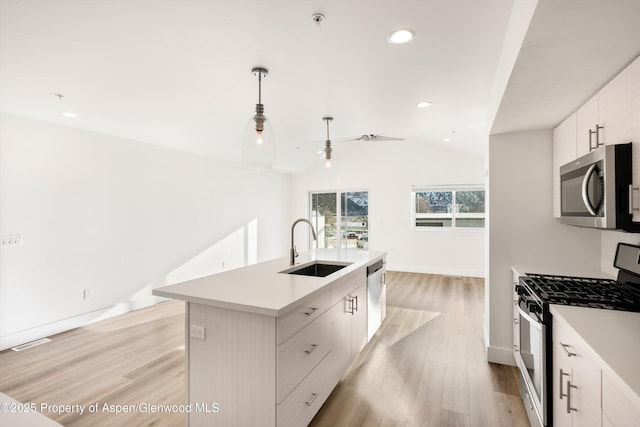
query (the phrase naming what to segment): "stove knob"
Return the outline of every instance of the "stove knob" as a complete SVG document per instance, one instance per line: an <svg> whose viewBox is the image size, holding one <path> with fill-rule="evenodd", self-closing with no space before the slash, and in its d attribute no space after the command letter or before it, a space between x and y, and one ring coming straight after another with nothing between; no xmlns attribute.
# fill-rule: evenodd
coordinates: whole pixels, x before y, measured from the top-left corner
<svg viewBox="0 0 640 427"><path fill-rule="evenodd" d="M531 313L541 313L542 311L541 307L535 302L531 301L527 303L527 310Z"/></svg>

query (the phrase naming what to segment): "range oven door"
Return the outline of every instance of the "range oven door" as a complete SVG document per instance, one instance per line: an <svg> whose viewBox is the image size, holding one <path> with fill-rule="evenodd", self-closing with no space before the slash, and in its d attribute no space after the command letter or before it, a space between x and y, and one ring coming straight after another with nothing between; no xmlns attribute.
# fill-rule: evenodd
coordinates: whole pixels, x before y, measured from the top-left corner
<svg viewBox="0 0 640 427"><path fill-rule="evenodd" d="M528 308L533 306L526 296L521 296L518 300L518 315L517 322L514 326L519 330L518 336L519 342L514 344L514 353L521 377L525 385L527 395L532 405L541 426L547 426L547 398L546 394L547 380L546 372L547 368L546 354L547 350L546 342L548 330L546 326L535 312L531 312Z"/></svg>

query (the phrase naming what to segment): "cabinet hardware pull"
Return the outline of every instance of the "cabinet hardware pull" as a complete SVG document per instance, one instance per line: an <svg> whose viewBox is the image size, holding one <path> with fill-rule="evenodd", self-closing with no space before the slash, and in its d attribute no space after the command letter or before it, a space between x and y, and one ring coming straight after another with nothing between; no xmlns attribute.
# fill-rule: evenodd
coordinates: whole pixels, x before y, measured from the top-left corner
<svg viewBox="0 0 640 427"><path fill-rule="evenodd" d="M306 350L305 351L306 354L309 355L320 345L316 344L312 344L310 348Z"/></svg>
<svg viewBox="0 0 640 427"><path fill-rule="evenodd" d="M628 190L629 198L629 214L634 214L634 212L640 211L640 208L636 207L634 207L634 192L640 191L640 188L636 187L633 187L633 185L629 185L629 192Z"/></svg>
<svg viewBox="0 0 640 427"><path fill-rule="evenodd" d="M514 343L513 348L516 353L517 351L518 353L519 349L518 345L515 345Z"/></svg>
<svg viewBox="0 0 640 427"><path fill-rule="evenodd" d="M596 144L595 148L597 148L600 146L605 145L605 143L604 142L600 142L599 136L600 132L600 130L604 128L604 126L599 126L597 123L596 126L596 132L595 130L596 136Z"/></svg>
<svg viewBox="0 0 640 427"><path fill-rule="evenodd" d="M559 400L561 400L565 397L568 395L563 392L563 377L565 376L569 376L569 374L564 372L562 368L560 368L559 372L560 376L559 381Z"/></svg>
<svg viewBox="0 0 640 427"><path fill-rule="evenodd" d="M573 388L577 389L578 387L574 385L569 381L567 381L567 387L568 385L567 392L567 405L566 410L567 408L567 413L570 414L572 410L573 411L577 411L577 408L575 408L571 407L571 389Z"/></svg>
<svg viewBox="0 0 640 427"><path fill-rule="evenodd" d="M590 152L596 148L597 148L597 144L596 147L593 147L592 142L592 135L597 132L590 129L588 130L589 134L588 136L589 146L589 152Z"/></svg>
<svg viewBox="0 0 640 427"><path fill-rule="evenodd" d="M568 357L574 357L578 355L574 352L568 350L568 347L570 347L570 345L560 342L561 345L567 354Z"/></svg>
<svg viewBox="0 0 640 427"><path fill-rule="evenodd" d="M305 315L310 316L317 310L318 310L318 307L309 307L309 310L311 311L305 312L304 313Z"/></svg>
<svg viewBox="0 0 640 427"><path fill-rule="evenodd" d="M309 401L305 402L307 406L311 406L319 394L320 393L312 393L312 397Z"/></svg>
<svg viewBox="0 0 640 427"><path fill-rule="evenodd" d="M348 309L347 307L347 312L353 315L355 314L354 302L354 298L350 296L347 296L346 298L349 304Z"/></svg>
<svg viewBox="0 0 640 427"><path fill-rule="evenodd" d="M381 276L381 284L386 284L386 273L383 273Z"/></svg>
<svg viewBox="0 0 640 427"><path fill-rule="evenodd" d="M358 298L357 294L354 298L355 298L355 305L354 310L357 311L359 310Z"/></svg>

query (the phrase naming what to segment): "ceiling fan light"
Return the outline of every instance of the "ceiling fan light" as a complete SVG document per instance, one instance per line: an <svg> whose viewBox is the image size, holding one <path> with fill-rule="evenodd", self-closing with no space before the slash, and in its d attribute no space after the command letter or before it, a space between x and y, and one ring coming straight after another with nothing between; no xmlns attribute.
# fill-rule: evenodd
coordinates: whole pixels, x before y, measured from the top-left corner
<svg viewBox="0 0 640 427"><path fill-rule="evenodd" d="M414 38L415 32L409 29L399 29L390 34L388 38L388 41L393 44L401 44L406 43L410 41Z"/></svg>

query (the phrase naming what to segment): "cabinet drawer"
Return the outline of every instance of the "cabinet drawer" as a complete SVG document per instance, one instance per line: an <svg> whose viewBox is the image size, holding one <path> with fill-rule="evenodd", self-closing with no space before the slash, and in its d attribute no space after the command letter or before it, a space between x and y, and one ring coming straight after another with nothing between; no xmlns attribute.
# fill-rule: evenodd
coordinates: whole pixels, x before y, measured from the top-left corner
<svg viewBox="0 0 640 427"><path fill-rule="evenodd" d="M612 379L607 372L603 372L602 379L603 380L602 399L603 412L613 425L617 427L626 427L637 426L640 418L640 397L635 396L635 401L621 390Z"/></svg>
<svg viewBox="0 0 640 427"><path fill-rule="evenodd" d="M331 295L327 289L317 296L301 304L285 315L277 319L276 324L276 339L278 346L291 337L297 332L318 317L330 307Z"/></svg>
<svg viewBox="0 0 640 427"><path fill-rule="evenodd" d="M366 270L364 266L362 268L343 278L336 281L331 289L331 306L342 300L347 295L352 292L364 283L366 283Z"/></svg>
<svg viewBox="0 0 640 427"><path fill-rule="evenodd" d="M331 392L334 385L331 376L326 374L331 367L330 352L307 377L299 384L282 404L276 405L276 425L279 427L300 427L307 426L327 398Z"/></svg>
<svg viewBox="0 0 640 427"><path fill-rule="evenodd" d="M277 346L277 373L276 377L277 393L277 403L281 403L331 349L331 317L328 312L312 322L281 345Z"/></svg>

